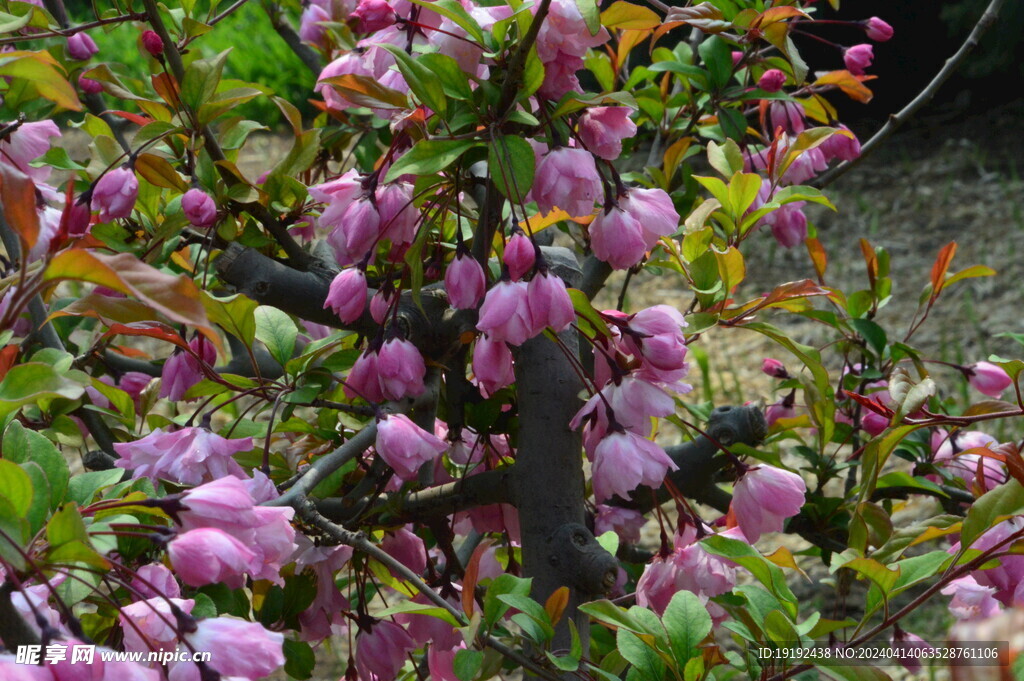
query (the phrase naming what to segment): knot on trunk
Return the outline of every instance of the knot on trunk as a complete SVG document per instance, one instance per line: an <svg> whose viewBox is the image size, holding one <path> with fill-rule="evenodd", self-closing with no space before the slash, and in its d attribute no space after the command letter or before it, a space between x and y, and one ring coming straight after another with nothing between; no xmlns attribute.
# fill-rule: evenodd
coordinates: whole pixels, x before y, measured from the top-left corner
<svg viewBox="0 0 1024 681"><path fill-rule="evenodd" d="M568 585L588 596L601 596L609 593L614 586L618 575L618 561L600 545L592 533L584 525L577 523L567 523L560 526L546 539L546 554L547 562L560 576L564 584Z"/></svg>

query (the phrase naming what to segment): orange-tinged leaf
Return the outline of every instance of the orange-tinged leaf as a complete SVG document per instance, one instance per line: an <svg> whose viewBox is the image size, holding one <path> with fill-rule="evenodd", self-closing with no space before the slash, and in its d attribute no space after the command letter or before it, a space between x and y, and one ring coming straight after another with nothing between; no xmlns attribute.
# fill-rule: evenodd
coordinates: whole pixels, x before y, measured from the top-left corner
<svg viewBox="0 0 1024 681"><path fill-rule="evenodd" d="M144 126L155 121L153 118L121 110L107 110L109 114L115 115L130 121L140 126Z"/></svg>
<svg viewBox="0 0 1024 681"><path fill-rule="evenodd" d="M718 262L718 266L724 289L730 292L744 280L746 274L745 263L742 255L736 247L732 246L723 253L715 251L715 255Z"/></svg>
<svg viewBox="0 0 1024 681"><path fill-rule="evenodd" d="M867 240L861 238L859 242L866 265L868 277L873 290L876 283L878 272L878 260L875 250Z"/></svg>
<svg viewBox="0 0 1024 681"><path fill-rule="evenodd" d="M159 187L173 189L183 192L188 191L188 184L171 165L166 159L153 154L143 153L138 156L135 163L135 170L152 185Z"/></svg>
<svg viewBox="0 0 1024 681"><path fill-rule="evenodd" d="M815 81L814 86L835 85L849 97L861 103L869 103L873 96L872 91L863 84L864 81L873 78L869 76L856 76L847 70L836 70L824 74Z"/></svg>
<svg viewBox="0 0 1024 681"><path fill-rule="evenodd" d="M143 336L171 343L188 351L188 345L173 328L160 322L151 321L124 324L116 323L111 325L109 329L101 338L106 339L116 335Z"/></svg>
<svg viewBox="0 0 1024 681"><path fill-rule="evenodd" d="M961 532L962 523L956 523L946 528L934 527L929 527L911 542L908 546L908 548L925 542L952 534Z"/></svg>
<svg viewBox="0 0 1024 681"><path fill-rule="evenodd" d="M658 26L663 22L657 13L647 7L630 3L623 0L619 0L601 13L601 24L608 28L617 29L631 29L635 30L652 29Z"/></svg>
<svg viewBox="0 0 1024 681"><path fill-rule="evenodd" d="M793 6L787 5L783 6L773 7L765 11L754 20L752 26L757 27L765 27L773 23L781 22L794 17L800 16L806 18L810 17L803 11Z"/></svg>
<svg viewBox="0 0 1024 681"><path fill-rule="evenodd" d="M667 32L681 25L688 25L698 29L705 33L718 33L733 27L732 23L725 20L721 11L710 2L705 1L697 5L686 7L671 7L666 15L664 23L654 31L654 43L658 40Z"/></svg>
<svg viewBox="0 0 1024 681"><path fill-rule="evenodd" d="M53 102L62 108L74 111L80 111L82 107L74 88L65 77L62 69L47 51L34 52L22 51L3 54L0 58L0 75L26 80L33 86L40 96Z"/></svg>
<svg viewBox="0 0 1024 681"><path fill-rule="evenodd" d="M463 579L462 600L463 609L466 615L471 618L474 614L475 608L476 587L478 582L479 566L481 560L483 556L493 543L493 540L488 539L481 542L475 549L466 568L465 574Z"/></svg>
<svg viewBox="0 0 1024 681"><path fill-rule="evenodd" d="M569 589L565 585L555 590L546 600L544 608L551 621L552 625L557 625L561 618L568 604L569 598Z"/></svg>
<svg viewBox="0 0 1024 681"><path fill-rule="evenodd" d="M183 323L198 329L212 341L218 349L222 349L220 337L209 321L201 301L199 289L192 280L183 275L177 276L162 272L144 263L131 254L106 255L78 249L70 249L60 253L49 263L42 281L78 280L94 283L135 297L173 322Z"/></svg>
<svg viewBox="0 0 1024 681"><path fill-rule="evenodd" d="M165 72L152 76L151 81L154 89L166 103L175 109L181 109L180 91L176 82L170 74Z"/></svg>
<svg viewBox="0 0 1024 681"><path fill-rule="evenodd" d="M19 236L26 251L32 248L38 239L39 229L36 190L35 184L29 176L6 162L0 165L0 201L3 205L3 213L7 223Z"/></svg>
<svg viewBox="0 0 1024 681"><path fill-rule="evenodd" d="M827 254L821 242L816 238L808 238L805 243L819 279L823 279L827 266Z"/></svg>
<svg viewBox="0 0 1024 681"><path fill-rule="evenodd" d="M652 32L650 29L625 29L620 33L618 48L616 54L616 71L623 64L631 51L638 45L649 37Z"/></svg>
<svg viewBox="0 0 1024 681"><path fill-rule="evenodd" d="M343 97L357 106L362 106L372 108L397 108L402 109L409 108L409 101L407 96L399 91L386 87L374 78L352 74L347 74L320 80L319 82L329 84Z"/></svg>
<svg viewBox="0 0 1024 681"><path fill-rule="evenodd" d="M108 327L115 323L128 324L144 321L158 321L152 309L144 303L128 298L123 298L92 293L74 301L69 305L50 314L47 321L64 316L88 317L100 320Z"/></svg>
<svg viewBox="0 0 1024 681"><path fill-rule="evenodd" d="M0 352L0 381L4 378L16 361L20 350L20 346L16 344L11 344L4 347Z"/></svg>
<svg viewBox="0 0 1024 681"><path fill-rule="evenodd" d="M791 551L784 546L780 546L777 550L770 554L765 556L766 559L781 567L795 570L806 578L810 579L806 573L798 566Z"/></svg>
<svg viewBox="0 0 1024 681"><path fill-rule="evenodd" d="M941 249L931 270L931 282L933 290L932 297L933 299L938 297L946 282L946 274L957 249L957 244L954 240Z"/></svg>

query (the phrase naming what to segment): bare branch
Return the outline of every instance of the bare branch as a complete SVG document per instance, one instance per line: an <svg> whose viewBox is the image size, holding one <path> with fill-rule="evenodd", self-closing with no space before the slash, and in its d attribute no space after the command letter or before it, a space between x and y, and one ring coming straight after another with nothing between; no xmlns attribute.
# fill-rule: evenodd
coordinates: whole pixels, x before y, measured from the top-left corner
<svg viewBox="0 0 1024 681"><path fill-rule="evenodd" d="M275 4L266 4L264 7L270 19L273 28L311 72L318 76L323 68L322 61L318 53L303 41L288 21L281 8Z"/></svg>

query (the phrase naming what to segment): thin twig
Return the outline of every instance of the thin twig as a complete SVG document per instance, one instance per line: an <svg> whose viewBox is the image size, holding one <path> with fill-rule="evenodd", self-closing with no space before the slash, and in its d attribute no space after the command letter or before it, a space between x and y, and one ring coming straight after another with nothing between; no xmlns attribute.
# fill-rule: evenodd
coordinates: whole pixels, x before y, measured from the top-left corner
<svg viewBox="0 0 1024 681"><path fill-rule="evenodd" d="M947 59L943 67L925 88L905 107L897 113L890 116L885 125L862 146L860 156L850 161L845 161L815 180L811 185L821 188L827 186L853 168L894 133L896 129L932 99L942 85L950 78L967 56L979 43L981 37L995 21L1005 0L992 0L965 41L954 55Z"/></svg>
<svg viewBox="0 0 1024 681"><path fill-rule="evenodd" d="M376 424L368 424L346 442L333 451L319 458L309 466L295 484L279 497L266 503L267 506L286 506L293 505L296 500L304 497L322 481L349 461L368 449L375 441L377 430Z"/></svg>

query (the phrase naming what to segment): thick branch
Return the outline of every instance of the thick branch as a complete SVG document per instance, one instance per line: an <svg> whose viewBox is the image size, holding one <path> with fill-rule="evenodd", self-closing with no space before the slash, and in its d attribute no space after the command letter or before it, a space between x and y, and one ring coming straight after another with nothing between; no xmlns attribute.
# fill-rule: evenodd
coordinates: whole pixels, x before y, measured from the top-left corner
<svg viewBox="0 0 1024 681"><path fill-rule="evenodd" d="M953 74L968 55L979 43L982 36L994 23L1005 0L992 0L958 51L946 61L943 67L925 88L910 103L897 113L892 115L883 127L869 140L862 147L860 156L850 161L845 161L815 180L812 184L820 188L827 186L853 168L892 135L895 130L931 100L940 88Z"/></svg>
<svg viewBox="0 0 1024 681"><path fill-rule="evenodd" d="M276 32L300 59L307 68L318 76L323 67L319 54L303 41L288 21L280 7L275 4L265 5L265 9Z"/></svg>
<svg viewBox="0 0 1024 681"><path fill-rule="evenodd" d="M289 506L295 504L297 499L304 498L321 482L349 461L367 450L375 441L377 430L376 423L367 425L346 442L331 452L317 459L307 468L293 486L276 499L266 502L266 506Z"/></svg>
<svg viewBox="0 0 1024 681"><path fill-rule="evenodd" d="M14 606L11 597L15 587L11 582L4 582L0 587L0 640L8 651L14 651L18 646L31 645L40 645L40 638L29 625Z"/></svg>

